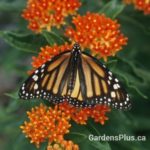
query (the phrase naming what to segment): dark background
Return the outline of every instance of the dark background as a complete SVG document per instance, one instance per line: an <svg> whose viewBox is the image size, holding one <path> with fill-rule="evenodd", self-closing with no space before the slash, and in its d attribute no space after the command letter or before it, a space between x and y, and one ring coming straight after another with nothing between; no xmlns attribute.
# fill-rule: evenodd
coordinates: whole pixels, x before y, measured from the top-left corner
<svg viewBox="0 0 150 150"><path fill-rule="evenodd" d="M110 150L146 150L150 149L150 103L149 99L150 95L150 40L150 15L145 16L142 11L135 10L133 6L126 6L118 0L104 1L106 0L82 0L83 6L79 9L80 14L85 14L86 11L99 12L105 13L109 17L118 19L118 20L121 25L121 30L128 38L128 45L123 48L123 50L118 53L116 57L110 58L106 65L113 71L124 84L131 97L133 108L129 111L124 112L117 110L112 110L108 115L109 119L104 126L95 123L91 120L89 120L87 126L81 126L74 123L70 133L74 132L81 133L76 135L70 134L65 137L72 140L79 145L81 149ZM15 150L36 149L22 133L19 127L27 118L26 113L30 108L39 104L39 102L35 101L25 102L18 99L17 91L22 82L27 76L27 71L31 69L31 60L32 56L37 56L39 48L47 42L42 35L36 35L27 29L27 22L21 18L21 12L25 6L26 0L1 0L0 3L0 74L0 150ZM114 142L91 142L87 139L89 134L100 135L106 134L107 135L116 135L120 134L133 135L137 136L142 135L146 136L147 140L143 142L120 141ZM44 143L40 149L44 149L45 145Z"/></svg>

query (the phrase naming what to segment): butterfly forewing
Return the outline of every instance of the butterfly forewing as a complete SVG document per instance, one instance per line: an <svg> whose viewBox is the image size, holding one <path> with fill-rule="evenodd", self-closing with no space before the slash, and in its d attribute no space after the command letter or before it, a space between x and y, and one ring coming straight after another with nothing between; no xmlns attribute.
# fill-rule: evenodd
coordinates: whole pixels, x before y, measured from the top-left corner
<svg viewBox="0 0 150 150"><path fill-rule="evenodd" d="M66 52L62 54L53 58L53 59L47 62L40 67L36 70L34 72L25 82L22 86L20 90L19 95L22 99L26 99L41 98L47 99L57 103L58 102L63 101L62 94L60 94L58 93L60 85L62 84L62 79L65 74L66 69L68 66L69 59L70 55L70 52Z"/></svg>

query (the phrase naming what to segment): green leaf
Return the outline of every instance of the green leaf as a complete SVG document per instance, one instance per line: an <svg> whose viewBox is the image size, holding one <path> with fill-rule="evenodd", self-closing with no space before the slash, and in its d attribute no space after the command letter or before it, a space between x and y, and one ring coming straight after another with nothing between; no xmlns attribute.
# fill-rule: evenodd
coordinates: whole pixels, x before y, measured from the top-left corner
<svg viewBox="0 0 150 150"><path fill-rule="evenodd" d="M127 14L124 14L120 16L119 19L123 20L123 21L130 26L133 26L131 29L133 29L133 31L136 29L138 29L138 31L142 30L143 34L147 34L145 35L150 36L150 29L148 25L149 24L144 23L146 24L143 24L143 21L140 20L135 18L136 17L133 17ZM129 29L125 31L130 31L130 29L130 28L127 28ZM128 26L126 24L126 27L128 27ZM150 19L150 18L146 18L149 19ZM136 41L136 38L135 39Z"/></svg>
<svg viewBox="0 0 150 150"><path fill-rule="evenodd" d="M46 44L46 42L40 35L28 34L23 34L15 32L7 31L0 31L0 37L4 39L8 44L17 49L20 51L24 51L25 52L37 54L38 52L37 50L42 46Z"/></svg>
<svg viewBox="0 0 150 150"><path fill-rule="evenodd" d="M61 36L56 34L55 32L51 32L43 31L43 33L42 33L45 38L50 45L52 45L56 44L61 45L65 43L65 41Z"/></svg>
<svg viewBox="0 0 150 150"><path fill-rule="evenodd" d="M115 57L119 60L117 61L121 61L132 70L133 75L134 75L138 78L140 78L138 79L142 81L143 78L142 77L138 72L135 65L134 66L133 62L130 61L122 58L118 56Z"/></svg>
<svg viewBox="0 0 150 150"><path fill-rule="evenodd" d="M111 148L109 144L108 143L108 142L92 141L89 143L94 149L101 150L111 150Z"/></svg>
<svg viewBox="0 0 150 150"><path fill-rule="evenodd" d="M53 38L51 36L49 32L43 31L42 35L43 35L49 44L51 46L55 44L55 42Z"/></svg>
<svg viewBox="0 0 150 150"><path fill-rule="evenodd" d="M148 99L148 95L147 97L143 92L139 90L139 88L134 85L132 85L130 84L128 79L125 75L118 73L117 74L125 80L127 87L129 87L129 88L134 90L138 95L145 99Z"/></svg>
<svg viewBox="0 0 150 150"><path fill-rule="evenodd" d="M64 137L68 140L71 139L76 143L80 143L88 139L88 136L90 133L87 129L86 127L78 125L74 122L72 122L72 127L69 134Z"/></svg>
<svg viewBox="0 0 150 150"><path fill-rule="evenodd" d="M111 150L111 149L108 143L106 142L96 141L92 140L92 137L90 140L90 135L94 135L98 136L101 134L97 131L92 132L91 127L91 126L90 127L88 126L82 126L77 124L73 122L72 123L72 127L69 134L64 137L68 140L72 139L75 143L79 144L80 149L82 150L87 149L102 150L102 149L105 150ZM94 126L96 124L92 123L94 124L90 124L90 125ZM95 128L96 127L92 127L94 130L98 130L96 129Z"/></svg>
<svg viewBox="0 0 150 150"><path fill-rule="evenodd" d="M13 99L18 99L17 92L13 93L5 93L5 95Z"/></svg>
<svg viewBox="0 0 150 150"><path fill-rule="evenodd" d="M127 87L128 87L133 90L140 96L145 99L149 99L148 98L140 89L141 82L145 81L146 75L142 76L143 70L141 74L140 69L137 68L133 62L126 59L124 59L118 56L116 56L117 59L112 60L107 63L107 65L111 65L112 70L116 70L114 72L123 79L126 83ZM134 79L135 81L132 80ZM121 70L120 68L121 66Z"/></svg>
<svg viewBox="0 0 150 150"><path fill-rule="evenodd" d="M122 2L120 2L117 0L111 0L111 1L107 3L107 4L103 6L101 10L100 9L99 13L103 13L107 16L114 19L124 10L125 6Z"/></svg>

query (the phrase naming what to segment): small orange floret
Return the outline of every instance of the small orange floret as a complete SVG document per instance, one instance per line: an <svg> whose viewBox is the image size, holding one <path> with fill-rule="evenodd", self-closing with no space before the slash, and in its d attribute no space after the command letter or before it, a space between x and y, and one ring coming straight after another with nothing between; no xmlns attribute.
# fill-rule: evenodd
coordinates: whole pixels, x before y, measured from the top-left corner
<svg viewBox="0 0 150 150"><path fill-rule="evenodd" d="M23 18L29 21L29 26L28 26L32 31L39 32L43 29L45 29L50 30L52 26L54 26L58 27L66 22L64 20L66 16L75 14L81 4L79 1L80 0L28 0L27 6L24 10L22 14Z"/></svg>
<svg viewBox="0 0 150 150"><path fill-rule="evenodd" d="M72 41L79 42L83 48L89 48L92 50L93 54L99 54L99 56L104 58L104 60L106 60L108 56L112 56L116 54L118 51L122 49L122 46L127 44L127 38L121 33L119 29L120 25L118 24L116 20L115 21L109 18L108 18L104 15L102 15L94 13L88 13L84 16L81 16L79 15L73 19L73 24L75 25L75 29L71 27L71 26L66 29L66 36L68 36Z"/></svg>

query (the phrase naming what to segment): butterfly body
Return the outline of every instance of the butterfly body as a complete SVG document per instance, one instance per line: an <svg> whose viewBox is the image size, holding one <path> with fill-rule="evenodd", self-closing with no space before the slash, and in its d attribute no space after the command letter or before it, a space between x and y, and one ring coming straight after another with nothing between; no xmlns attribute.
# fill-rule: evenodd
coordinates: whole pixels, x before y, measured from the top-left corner
<svg viewBox="0 0 150 150"><path fill-rule="evenodd" d="M35 71L25 82L22 86L19 92L20 98L25 99L42 98L54 103L60 103L66 100L72 105L79 107L91 107L97 104L103 104L111 106L115 108L122 109L127 109L131 106L128 95L119 81L106 67L95 58L88 54L81 52L80 46L75 43L71 51L67 51L60 54L44 64Z"/></svg>

